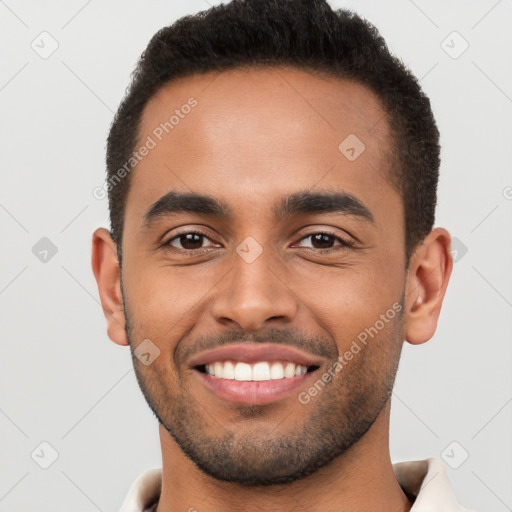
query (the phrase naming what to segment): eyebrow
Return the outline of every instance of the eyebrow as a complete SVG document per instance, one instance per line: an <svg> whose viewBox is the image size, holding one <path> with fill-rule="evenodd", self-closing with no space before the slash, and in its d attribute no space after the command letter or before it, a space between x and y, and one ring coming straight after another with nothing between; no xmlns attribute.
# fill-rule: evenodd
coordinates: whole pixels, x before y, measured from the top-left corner
<svg viewBox="0 0 512 512"><path fill-rule="evenodd" d="M335 213L355 217L370 223L375 223L372 213L360 200L353 195L346 192L336 192L332 191L316 192L299 191L283 198L275 204L272 210L275 217L279 220L300 214L316 213L320 214ZM232 218L233 214L229 205L220 199L197 193L185 193L174 191L170 191L155 202L144 216L144 227L149 228L159 218L187 212L214 217L224 220Z"/></svg>

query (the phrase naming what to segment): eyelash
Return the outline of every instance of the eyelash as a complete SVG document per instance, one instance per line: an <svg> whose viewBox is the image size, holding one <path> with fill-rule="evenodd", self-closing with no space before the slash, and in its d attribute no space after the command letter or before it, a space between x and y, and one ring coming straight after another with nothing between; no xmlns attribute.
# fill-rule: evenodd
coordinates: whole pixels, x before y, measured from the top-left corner
<svg viewBox="0 0 512 512"><path fill-rule="evenodd" d="M172 251L179 252L189 253L191 256L203 253L209 250L211 248L189 249L182 249L176 248L170 245L171 242L187 234L194 234L202 236L210 240L207 234L198 230L191 231L186 231L179 233L167 241L161 244L161 247ZM304 236L299 240L301 241L315 235L322 234L329 236L340 242L340 246L325 249L305 248L324 254L329 254L332 252L349 248L355 248L355 244L344 239L328 231L318 231Z"/></svg>

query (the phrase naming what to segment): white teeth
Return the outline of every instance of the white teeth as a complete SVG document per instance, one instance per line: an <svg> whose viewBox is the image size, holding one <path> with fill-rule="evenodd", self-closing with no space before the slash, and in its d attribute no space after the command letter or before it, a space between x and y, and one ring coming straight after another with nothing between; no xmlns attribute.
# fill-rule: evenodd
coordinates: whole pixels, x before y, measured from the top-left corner
<svg viewBox="0 0 512 512"><path fill-rule="evenodd" d="M230 361L222 362L219 361L205 365L206 373L219 378L242 381L260 381L275 380L303 375L307 372L307 367L303 365L299 365L289 362L284 365L278 362L271 363L264 361L258 362L252 365L242 362L234 363Z"/></svg>
<svg viewBox="0 0 512 512"><path fill-rule="evenodd" d="M297 365L295 369L295 376L302 375L306 373L307 373L307 367L302 365Z"/></svg>
<svg viewBox="0 0 512 512"><path fill-rule="evenodd" d="M290 378L295 376L295 364L294 364L290 362L290 363L287 364L284 370L284 375L286 378Z"/></svg>
<svg viewBox="0 0 512 512"><path fill-rule="evenodd" d="M262 381L270 379L270 370L268 362L259 362L254 365L252 369L252 380L257 381Z"/></svg>
<svg viewBox="0 0 512 512"><path fill-rule="evenodd" d="M235 368L232 362L230 361L226 361L223 368L223 372L219 372L218 374L214 374L214 375L218 375L223 377L224 379L228 379L233 380L235 377Z"/></svg>
<svg viewBox="0 0 512 512"><path fill-rule="evenodd" d="M284 378L284 374L283 365L280 363L273 363L270 369L270 379L271 379L275 380Z"/></svg>
<svg viewBox="0 0 512 512"><path fill-rule="evenodd" d="M248 381L252 380L252 372L251 365L242 362L238 362L235 367L234 378L239 381Z"/></svg>

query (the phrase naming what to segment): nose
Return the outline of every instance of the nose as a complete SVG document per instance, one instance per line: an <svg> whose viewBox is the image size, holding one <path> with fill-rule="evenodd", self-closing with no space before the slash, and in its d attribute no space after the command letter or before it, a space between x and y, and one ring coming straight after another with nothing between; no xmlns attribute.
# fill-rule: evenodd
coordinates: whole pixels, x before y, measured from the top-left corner
<svg viewBox="0 0 512 512"><path fill-rule="evenodd" d="M246 259L235 252L233 256L233 266L232 271L228 273L219 285L221 291L216 295L212 308L212 313L217 322L224 324L235 322L246 331L257 331L265 327L265 323L275 319L285 323L290 323L296 317L298 306L298 300L292 290L294 285L286 280L288 273L284 271L282 265L277 264L275 259L272 259L271 251L264 250L255 260Z"/></svg>

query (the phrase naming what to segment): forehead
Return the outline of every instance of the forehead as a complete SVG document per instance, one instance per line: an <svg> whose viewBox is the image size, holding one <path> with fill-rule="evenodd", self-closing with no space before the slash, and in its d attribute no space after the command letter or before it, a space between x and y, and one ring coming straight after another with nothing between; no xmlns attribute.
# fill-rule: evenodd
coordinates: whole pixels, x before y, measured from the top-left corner
<svg viewBox="0 0 512 512"><path fill-rule="evenodd" d="M136 166L132 174L127 206L140 217L144 215L144 209L170 190L202 192L223 199L242 211L248 208L263 208L271 197L287 195L298 189L303 190L317 187L343 190L360 198L367 204L400 201L387 181L391 140L386 113L377 97L371 90L353 81L337 79L292 68L268 68L238 68L227 71L193 75L176 80L161 88L146 105L141 119L137 148L146 145L151 148Z"/></svg>

